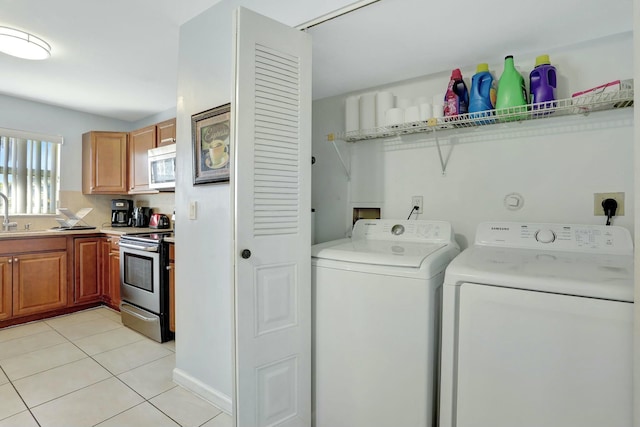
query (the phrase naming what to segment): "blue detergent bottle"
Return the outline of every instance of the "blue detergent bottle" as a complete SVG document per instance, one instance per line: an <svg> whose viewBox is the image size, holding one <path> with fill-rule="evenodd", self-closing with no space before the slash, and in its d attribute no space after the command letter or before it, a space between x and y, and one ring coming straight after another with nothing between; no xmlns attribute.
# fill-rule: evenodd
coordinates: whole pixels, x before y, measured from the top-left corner
<svg viewBox="0 0 640 427"><path fill-rule="evenodd" d="M495 109L496 95L496 87L494 79L489 70L488 64L482 63L477 65L476 73L472 78L469 106L470 118L484 117L492 114L489 111Z"/></svg>

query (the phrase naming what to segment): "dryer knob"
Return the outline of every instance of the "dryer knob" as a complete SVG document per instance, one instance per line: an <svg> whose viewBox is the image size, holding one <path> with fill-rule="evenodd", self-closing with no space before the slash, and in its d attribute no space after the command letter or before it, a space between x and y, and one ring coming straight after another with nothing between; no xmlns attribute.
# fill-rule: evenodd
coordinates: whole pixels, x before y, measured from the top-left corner
<svg viewBox="0 0 640 427"><path fill-rule="evenodd" d="M556 237L555 233L552 230L548 229L542 229L544 230L539 230L535 233L535 237L538 242L543 243L551 243L555 241Z"/></svg>

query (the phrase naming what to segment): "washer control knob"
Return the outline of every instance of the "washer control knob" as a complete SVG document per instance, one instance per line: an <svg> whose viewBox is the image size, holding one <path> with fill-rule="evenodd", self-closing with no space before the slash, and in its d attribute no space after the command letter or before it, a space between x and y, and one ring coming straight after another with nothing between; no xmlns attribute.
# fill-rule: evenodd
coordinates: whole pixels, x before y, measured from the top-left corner
<svg viewBox="0 0 640 427"><path fill-rule="evenodd" d="M405 228L404 226L400 224L395 224L391 229L391 233L397 236L401 235L405 232Z"/></svg>
<svg viewBox="0 0 640 427"><path fill-rule="evenodd" d="M539 230L535 233L535 237L538 242L543 243L551 243L555 241L556 237L555 233L552 230L548 229L541 229L543 230Z"/></svg>

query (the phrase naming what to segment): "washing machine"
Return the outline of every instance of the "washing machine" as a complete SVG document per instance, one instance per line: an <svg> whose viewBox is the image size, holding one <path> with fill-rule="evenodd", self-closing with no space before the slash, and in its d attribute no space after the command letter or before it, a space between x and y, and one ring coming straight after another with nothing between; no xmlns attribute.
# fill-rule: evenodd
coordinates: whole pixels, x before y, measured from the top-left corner
<svg viewBox="0 0 640 427"><path fill-rule="evenodd" d="M569 427L632 426L632 395L633 243L629 232L624 228L612 226L491 222L480 224L477 229L475 244L461 253L447 268L443 288L443 306L440 383L440 427Z"/></svg>
<svg viewBox="0 0 640 427"><path fill-rule="evenodd" d="M351 238L319 244L312 247L313 326L313 384L314 422L316 427L422 427L434 425L437 383L436 379L437 341L439 333L439 304L445 268L459 252L450 223L438 221L376 220L360 220L355 224Z"/></svg>

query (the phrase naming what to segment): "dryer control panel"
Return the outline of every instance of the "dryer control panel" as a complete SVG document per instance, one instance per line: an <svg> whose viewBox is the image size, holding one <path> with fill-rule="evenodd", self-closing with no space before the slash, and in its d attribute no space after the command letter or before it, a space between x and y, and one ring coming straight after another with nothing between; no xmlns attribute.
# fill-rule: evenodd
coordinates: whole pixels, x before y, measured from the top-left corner
<svg viewBox="0 0 640 427"><path fill-rule="evenodd" d="M477 225L475 244L488 246L555 250L629 254L633 254L633 244L630 233L627 229L615 226L563 224L537 223L488 222Z"/></svg>
<svg viewBox="0 0 640 427"><path fill-rule="evenodd" d="M452 240L452 227L448 222L440 221L418 220L406 220L374 219L372 220L362 219L357 221L354 227L352 237L353 240L365 239L374 240L418 241L423 242L438 242L447 243Z"/></svg>

